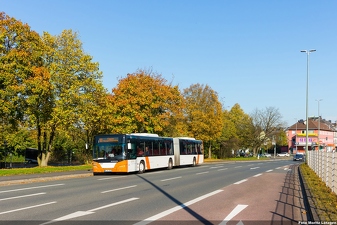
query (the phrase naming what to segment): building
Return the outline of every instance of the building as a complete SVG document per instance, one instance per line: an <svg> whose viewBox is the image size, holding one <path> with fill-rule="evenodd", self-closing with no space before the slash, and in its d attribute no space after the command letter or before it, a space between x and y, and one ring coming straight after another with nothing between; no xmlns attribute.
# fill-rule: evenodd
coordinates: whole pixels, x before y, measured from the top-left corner
<svg viewBox="0 0 337 225"><path fill-rule="evenodd" d="M309 117L308 120L308 150L318 150L330 152L336 150L337 144L337 136L336 123L333 123L330 121L325 120L320 117ZM300 120L294 124L287 129L288 147L291 153L305 153L306 139L306 120Z"/></svg>

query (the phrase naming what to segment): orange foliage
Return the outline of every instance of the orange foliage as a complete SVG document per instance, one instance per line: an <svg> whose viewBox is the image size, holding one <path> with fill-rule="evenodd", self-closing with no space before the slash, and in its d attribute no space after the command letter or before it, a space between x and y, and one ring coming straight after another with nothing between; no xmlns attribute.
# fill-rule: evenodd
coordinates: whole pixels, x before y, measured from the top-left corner
<svg viewBox="0 0 337 225"><path fill-rule="evenodd" d="M172 126L171 122L182 116L183 100L177 86L168 85L166 80L159 75L158 74L148 73L142 70L140 70L135 73L129 74L124 78L119 80L118 86L112 90L113 94L112 98L115 109L113 121L115 131L126 133L133 132L145 132L163 134L172 133L172 130L176 130L173 132L180 132L169 126Z"/></svg>

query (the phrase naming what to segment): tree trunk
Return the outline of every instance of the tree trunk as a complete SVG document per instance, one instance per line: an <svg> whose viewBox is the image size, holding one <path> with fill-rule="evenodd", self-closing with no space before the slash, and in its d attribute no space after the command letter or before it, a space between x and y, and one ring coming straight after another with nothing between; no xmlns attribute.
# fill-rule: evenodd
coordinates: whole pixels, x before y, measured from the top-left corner
<svg viewBox="0 0 337 225"><path fill-rule="evenodd" d="M212 158L211 153L211 143L210 143L208 151L208 158L211 159Z"/></svg>
<svg viewBox="0 0 337 225"><path fill-rule="evenodd" d="M48 166L49 156L50 158L50 152L46 152L48 153L43 153L41 154L41 158L38 158L38 163L40 167L44 167Z"/></svg>

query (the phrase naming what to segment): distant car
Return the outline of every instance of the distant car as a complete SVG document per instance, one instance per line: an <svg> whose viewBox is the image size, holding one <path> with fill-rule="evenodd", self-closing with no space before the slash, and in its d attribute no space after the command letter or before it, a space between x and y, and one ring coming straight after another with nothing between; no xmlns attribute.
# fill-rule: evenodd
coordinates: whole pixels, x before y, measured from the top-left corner
<svg viewBox="0 0 337 225"><path fill-rule="evenodd" d="M283 153L278 153L277 156L282 157L289 157L289 154L286 152L281 152Z"/></svg>
<svg viewBox="0 0 337 225"><path fill-rule="evenodd" d="M303 161L304 159L304 155L302 154L298 154L294 155L294 156L293 160L296 161Z"/></svg>
<svg viewBox="0 0 337 225"><path fill-rule="evenodd" d="M266 157L271 157L271 154L267 153L265 153L261 156Z"/></svg>

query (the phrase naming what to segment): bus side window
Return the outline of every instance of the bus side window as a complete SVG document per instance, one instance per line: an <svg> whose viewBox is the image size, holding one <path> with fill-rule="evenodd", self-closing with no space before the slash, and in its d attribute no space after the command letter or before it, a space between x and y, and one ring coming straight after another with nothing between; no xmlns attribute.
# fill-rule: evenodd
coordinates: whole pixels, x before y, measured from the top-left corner
<svg viewBox="0 0 337 225"><path fill-rule="evenodd" d="M180 148L180 154L182 155L186 155L187 153L186 145L187 144L183 143Z"/></svg>
<svg viewBox="0 0 337 225"><path fill-rule="evenodd" d="M144 152L140 146L137 146L137 156L143 156L144 154Z"/></svg>
<svg viewBox="0 0 337 225"><path fill-rule="evenodd" d="M172 144L171 142L165 142L165 147L167 150L167 154L169 155L173 155Z"/></svg>
<svg viewBox="0 0 337 225"><path fill-rule="evenodd" d="M145 150L145 155L153 155L153 145L152 141L145 141L145 147L146 145Z"/></svg>

